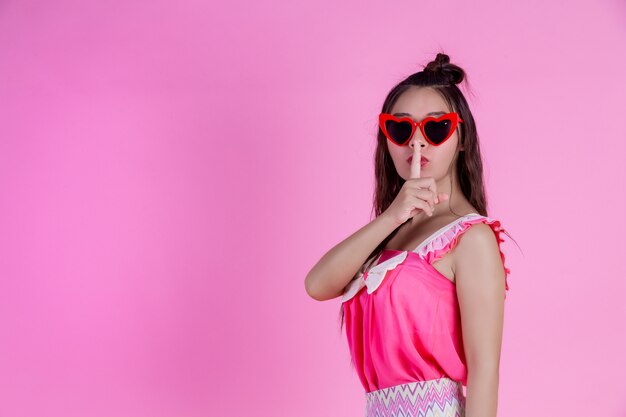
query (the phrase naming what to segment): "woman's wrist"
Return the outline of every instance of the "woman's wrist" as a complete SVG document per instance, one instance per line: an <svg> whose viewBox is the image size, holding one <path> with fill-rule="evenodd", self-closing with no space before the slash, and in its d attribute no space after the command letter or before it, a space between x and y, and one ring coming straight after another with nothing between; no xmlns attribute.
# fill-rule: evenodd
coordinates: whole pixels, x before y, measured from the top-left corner
<svg viewBox="0 0 626 417"><path fill-rule="evenodd" d="M379 222L383 228L384 228L387 233L384 235L386 236L392 232L397 228L400 226L392 217L387 215L386 215L384 211L383 213L379 215L375 220L374 218L374 222Z"/></svg>

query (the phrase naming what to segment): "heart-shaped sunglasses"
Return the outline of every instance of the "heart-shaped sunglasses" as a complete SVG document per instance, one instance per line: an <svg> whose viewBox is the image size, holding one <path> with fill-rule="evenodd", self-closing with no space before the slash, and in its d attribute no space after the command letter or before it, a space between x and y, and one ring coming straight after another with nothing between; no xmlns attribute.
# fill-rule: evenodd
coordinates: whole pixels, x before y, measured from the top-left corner
<svg viewBox="0 0 626 417"><path fill-rule="evenodd" d="M416 130L419 127L423 135L430 144L437 146L442 144L452 136L458 124L463 122L456 112L451 112L437 117L426 117L420 122L416 122L409 117L396 117L390 114L382 113L379 116L379 121L380 127L386 137L396 144L400 146L408 145Z"/></svg>

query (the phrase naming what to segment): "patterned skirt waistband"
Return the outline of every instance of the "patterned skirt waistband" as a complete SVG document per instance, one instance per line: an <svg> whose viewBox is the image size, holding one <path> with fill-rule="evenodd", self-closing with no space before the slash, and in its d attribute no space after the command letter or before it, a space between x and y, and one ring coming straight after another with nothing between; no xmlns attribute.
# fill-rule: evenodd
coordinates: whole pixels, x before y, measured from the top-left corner
<svg viewBox="0 0 626 417"><path fill-rule="evenodd" d="M465 417L465 398L463 391L462 384L447 377L437 379L405 383L373 391L366 394L366 417Z"/></svg>

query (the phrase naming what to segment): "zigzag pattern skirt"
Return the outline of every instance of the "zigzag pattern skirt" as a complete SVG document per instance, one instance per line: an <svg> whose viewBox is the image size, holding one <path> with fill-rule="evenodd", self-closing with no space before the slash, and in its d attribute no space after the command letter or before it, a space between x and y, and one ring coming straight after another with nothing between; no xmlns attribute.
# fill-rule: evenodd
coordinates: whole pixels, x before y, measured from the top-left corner
<svg viewBox="0 0 626 417"><path fill-rule="evenodd" d="M447 377L437 379L406 383L373 391L366 394L366 417L465 417L465 398L462 388L462 384Z"/></svg>

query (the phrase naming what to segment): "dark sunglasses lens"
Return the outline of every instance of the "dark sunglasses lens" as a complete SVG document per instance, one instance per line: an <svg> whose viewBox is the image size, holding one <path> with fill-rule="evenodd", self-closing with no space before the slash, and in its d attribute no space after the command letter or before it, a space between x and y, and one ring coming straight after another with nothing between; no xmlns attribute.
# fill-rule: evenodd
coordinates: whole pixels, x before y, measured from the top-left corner
<svg viewBox="0 0 626 417"><path fill-rule="evenodd" d="M426 135L432 142L436 144L440 144L447 138L450 133L452 125L452 120L442 120L440 121L430 121L425 124L424 129Z"/></svg>
<svg viewBox="0 0 626 417"><path fill-rule="evenodd" d="M387 120L385 124L387 132L393 141L394 141L398 144L403 144L411 137L412 127L410 123L405 121L398 122L391 120Z"/></svg>

